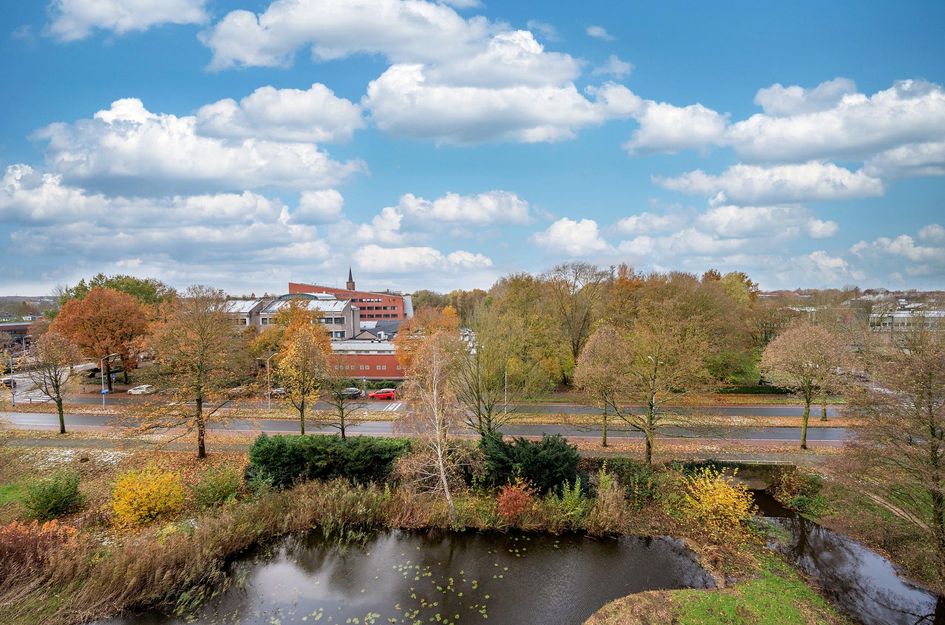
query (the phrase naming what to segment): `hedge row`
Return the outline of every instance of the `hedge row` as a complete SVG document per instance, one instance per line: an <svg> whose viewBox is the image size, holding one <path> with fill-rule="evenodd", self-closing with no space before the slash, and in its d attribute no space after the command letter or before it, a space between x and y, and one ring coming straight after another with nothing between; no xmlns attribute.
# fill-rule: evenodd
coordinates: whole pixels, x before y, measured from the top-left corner
<svg viewBox="0 0 945 625"><path fill-rule="evenodd" d="M329 435L286 435L268 436L262 433L249 449L249 464L247 468L247 480L261 478L271 482L273 486L280 488L288 487L299 481L343 477L359 483L384 482L388 477L396 459L409 449L410 443L407 439L360 437L342 438Z"/></svg>

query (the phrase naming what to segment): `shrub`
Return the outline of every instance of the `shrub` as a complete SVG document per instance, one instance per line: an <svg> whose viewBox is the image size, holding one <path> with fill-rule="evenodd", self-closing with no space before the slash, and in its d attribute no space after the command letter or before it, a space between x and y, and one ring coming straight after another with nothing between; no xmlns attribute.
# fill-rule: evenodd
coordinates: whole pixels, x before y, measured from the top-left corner
<svg viewBox="0 0 945 625"><path fill-rule="evenodd" d="M210 507L235 501L237 493L241 485L241 475L235 468L225 467L211 468L204 473L199 482L193 488L194 496L198 504L205 507Z"/></svg>
<svg viewBox="0 0 945 625"><path fill-rule="evenodd" d="M139 525L179 512L184 505L184 493L181 477L178 473L148 467L140 470L131 470L119 476L113 488L112 497L112 508L118 525Z"/></svg>
<svg viewBox="0 0 945 625"><path fill-rule="evenodd" d="M817 474L793 468L779 472L772 487L774 497L784 505L804 515L815 517L822 515L826 511L827 505L826 500L820 493L823 486L823 479Z"/></svg>
<svg viewBox="0 0 945 625"><path fill-rule="evenodd" d="M59 472L47 479L37 480L27 485L23 504L31 517L42 521L49 520L78 509L82 503L82 497L79 491L79 474L72 472Z"/></svg>
<svg viewBox="0 0 945 625"><path fill-rule="evenodd" d="M545 498L542 503L546 523L549 530L553 532L558 532L566 529L571 530L581 529L586 515L590 506L587 498L582 494L581 479L577 478L572 486L567 483L562 484L560 494L551 491Z"/></svg>
<svg viewBox="0 0 945 625"><path fill-rule="evenodd" d="M611 458L606 461L606 468L626 490L627 496L631 504L638 508L650 502L658 499L660 495L660 477L658 471L653 467L629 458Z"/></svg>
<svg viewBox="0 0 945 625"><path fill-rule="evenodd" d="M282 435L270 437L262 433L250 448L247 480L258 479L262 476L268 476L276 488L285 488L300 480L346 478L359 483L384 482L389 477L394 461L409 449L409 441L402 439L359 437L342 439L338 436L320 435Z"/></svg>
<svg viewBox="0 0 945 625"><path fill-rule="evenodd" d="M547 436L536 442L518 437L507 443L500 437L484 437L481 443L484 457L483 480L486 486L499 487L509 484L517 478L528 480L542 495L564 483L573 483L577 477L577 467L580 457L576 447L568 443L561 435Z"/></svg>
<svg viewBox="0 0 945 625"><path fill-rule="evenodd" d="M606 465L599 470L597 477L597 496L587 515L585 523L585 529L589 534L596 535L618 534L623 532L629 520L629 513L626 503L626 497L624 489L608 471Z"/></svg>
<svg viewBox="0 0 945 625"><path fill-rule="evenodd" d="M683 510L689 518L699 524L702 529L715 539L720 539L740 530L743 524L754 515L754 504L750 492L742 485L735 483L733 478L712 467L706 467L698 470L686 477L686 492L683 504Z"/></svg>
<svg viewBox="0 0 945 625"><path fill-rule="evenodd" d="M514 483L504 485L497 496L497 512L506 521L512 524L521 523L525 515L533 509L535 504L535 489L524 480L518 479Z"/></svg>
<svg viewBox="0 0 945 625"><path fill-rule="evenodd" d="M78 533L76 529L53 520L41 524L35 521L28 524L15 521L0 527L0 589L6 588L18 581L25 579L36 581L38 569L45 565L56 551L69 548L75 540Z"/></svg>

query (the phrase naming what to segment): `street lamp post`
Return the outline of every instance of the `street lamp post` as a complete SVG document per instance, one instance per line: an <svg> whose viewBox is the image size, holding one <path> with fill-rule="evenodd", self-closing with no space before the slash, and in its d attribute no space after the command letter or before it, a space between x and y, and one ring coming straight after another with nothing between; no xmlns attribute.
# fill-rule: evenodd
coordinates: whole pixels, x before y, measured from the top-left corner
<svg viewBox="0 0 945 625"><path fill-rule="evenodd" d="M16 382L14 375L14 362L12 352L9 354L10 376L10 387L12 408L16 406L16 400L15 398L16 392L15 388Z"/></svg>
<svg viewBox="0 0 945 625"><path fill-rule="evenodd" d="M267 380L267 408L268 412L271 412L271 395L272 391L271 386L271 376L270 361L276 354L275 352L265 359L261 358L257 358L257 360L264 360L266 364Z"/></svg>
<svg viewBox="0 0 945 625"><path fill-rule="evenodd" d="M100 359L101 386L102 406L104 409L106 405L106 398L105 381L104 364L105 360L118 355L117 353L112 353L114 354L109 354Z"/></svg>

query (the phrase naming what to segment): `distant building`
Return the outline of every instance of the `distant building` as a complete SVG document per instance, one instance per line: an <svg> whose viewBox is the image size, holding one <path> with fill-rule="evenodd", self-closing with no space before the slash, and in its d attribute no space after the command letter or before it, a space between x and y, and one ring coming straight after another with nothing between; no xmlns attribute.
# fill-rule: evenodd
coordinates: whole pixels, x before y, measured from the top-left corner
<svg viewBox="0 0 945 625"><path fill-rule="evenodd" d="M945 310L925 310L914 308L882 312L870 313L869 322L870 329L874 332L902 332L909 331L921 326L931 329L938 329L945 330Z"/></svg>
<svg viewBox="0 0 945 625"><path fill-rule="evenodd" d="M360 321L358 308L352 304L351 300L339 299L327 294L289 294L276 298L238 299L227 300L227 313L237 325L252 327L262 330L275 323L279 311L290 305L291 300L300 300L307 309L319 312L319 322L324 325L332 341L351 339L360 332Z"/></svg>
<svg viewBox="0 0 945 625"><path fill-rule="evenodd" d="M388 291L383 292L363 291L358 291L350 268L346 284L346 288L342 289L322 285L290 282L288 286L289 294L323 294L332 295L339 299L350 300L359 310L361 320L404 320L413 316L413 308L410 296Z"/></svg>

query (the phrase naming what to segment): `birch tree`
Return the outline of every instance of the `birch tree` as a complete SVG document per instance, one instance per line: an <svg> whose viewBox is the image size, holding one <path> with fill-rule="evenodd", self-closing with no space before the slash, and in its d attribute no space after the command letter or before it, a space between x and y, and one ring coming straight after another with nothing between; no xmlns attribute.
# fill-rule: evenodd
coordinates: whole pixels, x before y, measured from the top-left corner
<svg viewBox="0 0 945 625"><path fill-rule="evenodd" d="M453 472L454 457L451 448L451 438L455 430L463 421L463 408L456 395L456 375L458 364L465 351L465 345L455 333L444 330L428 334L420 341L415 343L404 386L405 396L411 400L410 408L404 416L406 428L417 435L419 444L430 460L426 471L435 474L439 491L446 500L451 518L455 518L455 509L450 484L450 476Z"/></svg>

